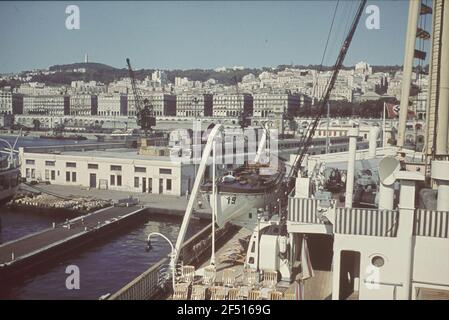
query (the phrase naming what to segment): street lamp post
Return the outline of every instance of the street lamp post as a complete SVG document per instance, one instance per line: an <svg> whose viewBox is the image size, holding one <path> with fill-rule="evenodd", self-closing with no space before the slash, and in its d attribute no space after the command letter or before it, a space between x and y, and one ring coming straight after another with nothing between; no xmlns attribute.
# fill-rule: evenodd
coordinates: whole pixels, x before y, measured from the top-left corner
<svg viewBox="0 0 449 320"><path fill-rule="evenodd" d="M147 240L148 245L147 248L148 252L152 248L151 243L151 236L159 236L166 240L169 244L171 248L170 259L170 266L172 273L172 281L173 293L175 290L175 274L176 276L175 268L175 264L176 250L173 245L171 241L164 235L160 233L156 232L153 232L148 235Z"/></svg>

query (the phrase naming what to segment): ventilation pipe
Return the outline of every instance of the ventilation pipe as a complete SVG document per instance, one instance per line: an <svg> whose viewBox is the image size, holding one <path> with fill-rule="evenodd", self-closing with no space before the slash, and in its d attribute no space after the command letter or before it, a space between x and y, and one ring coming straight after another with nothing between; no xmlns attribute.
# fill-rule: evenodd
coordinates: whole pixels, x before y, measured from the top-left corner
<svg viewBox="0 0 449 320"><path fill-rule="evenodd" d="M369 157L371 158L375 158L376 156L377 141L380 131L381 130L377 127L371 127L369 133Z"/></svg>
<svg viewBox="0 0 449 320"><path fill-rule="evenodd" d="M432 161L431 174L432 179L436 180L437 186L437 211L449 211L449 161Z"/></svg>
<svg viewBox="0 0 449 320"><path fill-rule="evenodd" d="M379 165L379 174L380 180L379 195L379 199L378 208L381 210L393 210L394 202L394 184L396 180L395 174L400 168L400 162L396 158L392 157L386 157L382 159Z"/></svg>
<svg viewBox="0 0 449 320"><path fill-rule="evenodd" d="M349 150L348 165L346 182L346 186L345 207L348 208L352 208L353 198L354 181L355 173L355 164L357 145L357 138L359 134L359 127L355 127L348 130L349 142Z"/></svg>
<svg viewBox="0 0 449 320"><path fill-rule="evenodd" d="M442 38L440 52L441 52L440 69L439 75L440 79L439 88L438 111L437 122L436 145L436 155L448 155L449 115L449 27L445 24L449 23L449 3L445 0L443 4L443 9Z"/></svg>

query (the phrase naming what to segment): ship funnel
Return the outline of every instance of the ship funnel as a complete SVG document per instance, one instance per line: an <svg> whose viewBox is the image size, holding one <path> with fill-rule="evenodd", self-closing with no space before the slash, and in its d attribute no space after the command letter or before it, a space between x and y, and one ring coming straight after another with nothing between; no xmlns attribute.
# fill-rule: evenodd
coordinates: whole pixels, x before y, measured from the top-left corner
<svg viewBox="0 0 449 320"><path fill-rule="evenodd" d="M394 184L396 180L395 174L400 168L400 162L396 158L392 157L386 157L380 161L379 168L380 185L379 192L379 209L383 209L392 210L394 202Z"/></svg>

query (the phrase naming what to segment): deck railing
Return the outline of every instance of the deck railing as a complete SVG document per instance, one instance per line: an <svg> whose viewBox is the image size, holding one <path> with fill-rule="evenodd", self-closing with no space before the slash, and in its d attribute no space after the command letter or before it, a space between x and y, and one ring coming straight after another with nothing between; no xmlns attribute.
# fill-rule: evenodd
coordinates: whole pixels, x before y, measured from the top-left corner
<svg viewBox="0 0 449 320"><path fill-rule="evenodd" d="M421 209L415 209L414 226L413 234L417 236L424 236L442 238L449 238L449 211L440 211Z"/></svg>
<svg viewBox="0 0 449 320"><path fill-rule="evenodd" d="M148 300L160 293L159 280L160 269L165 265L169 264L169 257L167 256L161 260L128 284L108 298L110 300ZM187 241L183 246L181 250L180 257L184 264L191 264L197 262L200 256L210 249L211 245L211 223ZM226 235L236 229L231 226L225 226L217 230L216 230L215 238L217 242Z"/></svg>
<svg viewBox="0 0 449 320"><path fill-rule="evenodd" d="M334 232L339 234L365 235L369 236L392 237L396 237L399 223L399 212L394 210L384 210L361 208L336 208Z"/></svg>
<svg viewBox="0 0 449 320"><path fill-rule="evenodd" d="M292 222L306 223L313 224L322 224L326 223L326 219L321 219L321 213L320 208L326 208L333 207L335 203L335 200L321 200L315 199L301 198L289 197L288 206L288 220Z"/></svg>

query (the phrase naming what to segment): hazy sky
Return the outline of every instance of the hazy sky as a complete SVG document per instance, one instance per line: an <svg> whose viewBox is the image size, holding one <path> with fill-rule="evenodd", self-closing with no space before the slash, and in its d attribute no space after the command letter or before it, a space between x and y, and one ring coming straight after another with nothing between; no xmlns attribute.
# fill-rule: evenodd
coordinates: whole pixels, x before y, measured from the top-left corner
<svg viewBox="0 0 449 320"><path fill-rule="evenodd" d="M0 73L14 72L38 68L46 68L55 64L82 62L87 51L90 62L99 62L118 67L126 67L125 58L129 56L135 68L183 69L241 65L249 67L274 66L281 64L318 64L322 56L336 1L287 1L283 2L261 1L236 1L214 2L210 1L160 2L150 1L124 2L118 1L106 2L6 2L0 1ZM380 9L380 30L369 30L364 26L368 15L364 13L345 64L350 65L362 60L374 65L385 64L402 64L407 17L408 1L368 1L368 5L377 5ZM340 1L334 28L334 33L330 40L326 64L333 64L341 42L359 2L346 0ZM68 4L77 4L80 9L80 30L67 30L65 26L66 14L65 9Z"/></svg>

